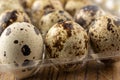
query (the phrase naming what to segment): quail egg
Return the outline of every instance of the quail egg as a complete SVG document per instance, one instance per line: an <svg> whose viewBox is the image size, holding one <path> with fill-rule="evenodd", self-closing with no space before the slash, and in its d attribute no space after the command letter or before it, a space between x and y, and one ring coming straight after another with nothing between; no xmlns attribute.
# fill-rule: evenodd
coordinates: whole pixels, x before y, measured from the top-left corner
<svg viewBox="0 0 120 80"><path fill-rule="evenodd" d="M95 21L90 27L89 33L90 39L91 44L95 53L98 53L99 56L105 55L107 56L111 56L111 55L110 53L115 51L119 51L120 49L120 19L114 16L110 15L104 15L99 17L98 17Z"/></svg>
<svg viewBox="0 0 120 80"><path fill-rule="evenodd" d="M39 24L39 28L41 32L43 35L44 36L45 36L49 29L56 23L62 21L72 20L72 17L69 15L70 14L63 10L55 10L51 12L51 13L43 15L43 16L40 21Z"/></svg>
<svg viewBox="0 0 120 80"><path fill-rule="evenodd" d="M99 16L106 14L105 13L102 9L97 6L93 5L88 5L86 6L85 6L78 11L76 13L74 19L75 17L75 22L76 22L81 25L84 29L88 30L89 29L89 25Z"/></svg>
<svg viewBox="0 0 120 80"><path fill-rule="evenodd" d="M33 64L34 66L34 61L37 60L38 60L42 59L43 51L43 40L41 35L38 29L29 23L23 22L16 22L12 24L7 27L3 32L0 38L0 60L1 64L13 64L17 67L19 68L20 67L25 67L25 66ZM13 71L13 73L17 79L21 79L31 76L34 72L36 68L36 67L33 68L29 67L31 68L20 69L20 70L18 69L17 71Z"/></svg>
<svg viewBox="0 0 120 80"><path fill-rule="evenodd" d="M91 4L90 0L69 0L67 2L66 1L65 10L69 12L73 17L76 11L84 6Z"/></svg>
<svg viewBox="0 0 120 80"><path fill-rule="evenodd" d="M32 21L34 25L38 26L39 24L39 22L41 18L44 14L46 14L50 12L54 9L55 10L63 10L63 7L59 0L37 0L33 3L32 10L32 16L31 14L32 18Z"/></svg>
<svg viewBox="0 0 120 80"><path fill-rule="evenodd" d="M15 22L26 22L31 23L30 19L29 18L25 12L18 10L7 10L1 14L0 17L0 36L1 34L5 28L9 26L11 24Z"/></svg>
<svg viewBox="0 0 120 80"><path fill-rule="evenodd" d="M14 9L23 11L23 9L19 2L19 0L0 0L0 14L6 10L11 10L12 9L13 10Z"/></svg>
<svg viewBox="0 0 120 80"><path fill-rule="evenodd" d="M88 52L88 42L89 38L85 30L78 24L73 21L62 21L64 22L59 22L54 25L50 29L46 35L45 40L46 48L47 52L46 54L47 58L59 59L63 60L61 59L74 59L79 58L81 60L85 58L87 56ZM59 69L65 71L72 71L78 68L78 64L70 64L66 65L66 64L64 65L60 65Z"/></svg>

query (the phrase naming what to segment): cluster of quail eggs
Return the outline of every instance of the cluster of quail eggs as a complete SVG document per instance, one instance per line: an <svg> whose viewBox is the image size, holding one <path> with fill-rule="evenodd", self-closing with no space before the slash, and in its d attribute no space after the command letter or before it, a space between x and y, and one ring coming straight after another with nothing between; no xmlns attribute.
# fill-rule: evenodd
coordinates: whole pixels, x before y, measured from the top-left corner
<svg viewBox="0 0 120 80"><path fill-rule="evenodd" d="M120 24L120 20L118 17L114 16L107 12L106 12L88 0L10 0L4 1L6 0L0 0L0 63L3 64L13 64L17 67L22 67L33 64L37 60L41 60L43 59L43 55L45 55L44 60L47 59L53 59L55 60L51 62L59 69L65 71L71 71L76 69L82 66L78 63L59 64L55 64L55 61L58 59L62 61L67 61L67 58L68 59L72 60L77 59L80 61L84 61L90 55L89 51L90 45L95 53L99 58L99 54L102 53L112 51L119 51L120 49L120 30L119 28ZM12 72L15 74L16 78L21 79L31 76L37 69L37 65L36 67L22 69ZM95 57L97 56L93 56L91 57ZM105 53L108 54L110 53ZM63 62L58 62L61 63Z"/></svg>

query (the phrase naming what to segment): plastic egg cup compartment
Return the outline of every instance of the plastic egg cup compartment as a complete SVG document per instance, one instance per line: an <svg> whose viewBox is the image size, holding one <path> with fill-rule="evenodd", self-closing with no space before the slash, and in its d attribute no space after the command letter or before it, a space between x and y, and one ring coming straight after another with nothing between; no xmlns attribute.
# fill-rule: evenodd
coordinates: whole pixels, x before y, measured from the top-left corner
<svg viewBox="0 0 120 80"><path fill-rule="evenodd" d="M53 67L55 70L64 72L65 71L69 72L72 70L64 70L64 69L62 70L61 66L66 66L70 67L68 66L72 67L71 66L76 64L77 66L77 68L75 70L79 69L80 70L85 67L87 62L96 62L99 66L99 64L102 65L112 64L111 61L113 62L115 61L119 61L120 56L120 52L119 51L113 52L106 52L110 54L105 55L105 53L94 53L92 49L89 50L89 55L83 58L84 59L79 59L79 57L73 58L75 59L67 58L60 60L62 59L46 59L33 61L26 65L21 67L16 67L16 65L14 63L10 64L0 64L0 73L2 74L6 73L4 74L13 74L14 77L12 78L15 78L17 80L22 80L20 79L19 79L18 75L19 71L25 72L23 71L28 70L34 69L31 75L29 73L29 77L33 76L34 75L43 68L45 67L46 68ZM100 54L101 55L96 55L96 54ZM68 67L64 67L66 68ZM16 75L17 73L17 77Z"/></svg>

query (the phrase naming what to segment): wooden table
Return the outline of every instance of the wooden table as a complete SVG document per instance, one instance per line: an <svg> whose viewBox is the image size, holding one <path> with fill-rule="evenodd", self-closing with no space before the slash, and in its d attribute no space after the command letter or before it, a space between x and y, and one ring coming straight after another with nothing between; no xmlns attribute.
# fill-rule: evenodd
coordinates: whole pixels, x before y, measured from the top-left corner
<svg viewBox="0 0 120 80"><path fill-rule="evenodd" d="M90 63L92 62L88 62L85 67L72 72L60 72L51 67L47 68L44 68L40 70L37 74L32 77L23 80L120 80L120 61L116 62L110 65L103 65L97 64L94 62ZM0 80L15 80L14 76L10 74L0 74Z"/></svg>

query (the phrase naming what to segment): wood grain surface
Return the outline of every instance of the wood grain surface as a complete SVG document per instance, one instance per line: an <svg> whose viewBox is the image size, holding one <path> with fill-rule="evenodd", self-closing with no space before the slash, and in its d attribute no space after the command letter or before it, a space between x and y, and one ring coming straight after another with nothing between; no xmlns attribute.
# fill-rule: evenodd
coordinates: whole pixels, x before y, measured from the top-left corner
<svg viewBox="0 0 120 80"><path fill-rule="evenodd" d="M116 62L112 64L106 65L96 64L96 62L88 62L85 67L84 67L72 72L62 72L58 71L51 67L44 68L40 70L37 74L29 78L23 80L120 80L120 61L119 61L117 62ZM13 75L8 73L6 74L2 73L4 74L0 74L0 80L15 80L14 76Z"/></svg>

